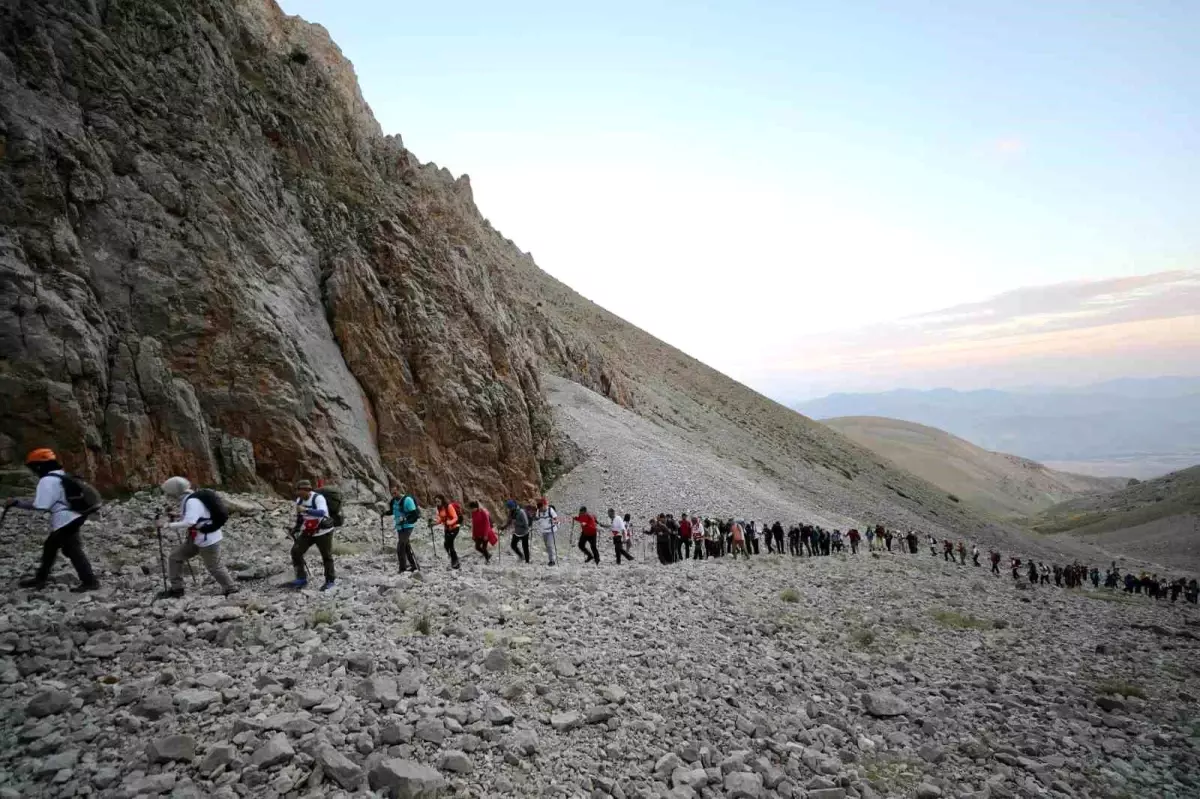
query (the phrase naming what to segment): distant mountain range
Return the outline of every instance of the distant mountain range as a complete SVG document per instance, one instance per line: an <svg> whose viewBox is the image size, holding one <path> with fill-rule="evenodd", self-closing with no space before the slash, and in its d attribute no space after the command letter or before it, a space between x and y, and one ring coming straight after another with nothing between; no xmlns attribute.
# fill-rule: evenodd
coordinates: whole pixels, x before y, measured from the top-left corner
<svg viewBox="0 0 1200 799"><path fill-rule="evenodd" d="M1200 463L1200 377L1173 377L1150 379L1122 379L1076 388L1031 387L1027 389L960 391L950 389L904 390L867 394L838 393L792 406L814 419L854 416L886 417L936 427L988 450L1011 453L1041 462L1056 469L1102 476L1151 477Z"/></svg>

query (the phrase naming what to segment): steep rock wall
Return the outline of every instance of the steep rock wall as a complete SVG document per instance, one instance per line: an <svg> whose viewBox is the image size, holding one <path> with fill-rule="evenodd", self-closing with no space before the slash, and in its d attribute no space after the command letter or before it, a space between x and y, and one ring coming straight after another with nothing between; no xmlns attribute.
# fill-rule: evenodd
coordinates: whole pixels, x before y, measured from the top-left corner
<svg viewBox="0 0 1200 799"><path fill-rule="evenodd" d="M272 0L9 0L0 10L0 459L12 464L31 446L55 446L69 464L111 491L138 487L180 471L201 482L243 489L285 486L300 475L356 482L368 493L380 492L391 478L425 494L437 489L493 498L533 490L539 482L538 461L548 456L552 433L538 374L548 366L628 404L630 396L591 341L528 314L520 275L537 267L479 215L467 180L416 160L397 137L384 137L358 91L352 68L322 28L282 14Z"/></svg>

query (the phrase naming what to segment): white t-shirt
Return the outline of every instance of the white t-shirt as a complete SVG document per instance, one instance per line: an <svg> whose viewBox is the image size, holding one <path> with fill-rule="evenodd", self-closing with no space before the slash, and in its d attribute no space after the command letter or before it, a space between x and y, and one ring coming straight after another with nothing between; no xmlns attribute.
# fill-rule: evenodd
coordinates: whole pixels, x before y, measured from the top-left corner
<svg viewBox="0 0 1200 799"><path fill-rule="evenodd" d="M62 480L54 475L66 476L63 470L55 470L39 480L34 501L34 507L39 510L49 511L51 515L50 524L53 531L59 530L79 518L80 514L71 511L66 498Z"/></svg>
<svg viewBox="0 0 1200 799"><path fill-rule="evenodd" d="M298 512L304 514L307 509L323 511L325 513L318 518L329 518L328 506L324 497L315 491L312 491L307 500L297 498L296 503ZM311 537L318 537L329 534L332 530L328 528L321 528L312 533Z"/></svg>
<svg viewBox="0 0 1200 799"><path fill-rule="evenodd" d="M615 516L611 521L611 531L613 536L624 535L626 528L623 518L619 516Z"/></svg>
<svg viewBox="0 0 1200 799"><path fill-rule="evenodd" d="M203 502L194 496L188 496L181 502L180 521L185 523L189 529L203 523L211 522L211 516ZM197 546L203 548L220 542L224 536L222 530L218 530L205 534L198 531L193 540Z"/></svg>

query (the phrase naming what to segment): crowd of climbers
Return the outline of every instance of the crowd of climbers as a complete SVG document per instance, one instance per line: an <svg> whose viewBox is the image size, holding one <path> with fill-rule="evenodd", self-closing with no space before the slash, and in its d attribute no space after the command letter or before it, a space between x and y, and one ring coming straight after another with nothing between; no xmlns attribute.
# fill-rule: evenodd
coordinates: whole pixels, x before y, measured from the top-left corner
<svg viewBox="0 0 1200 799"><path fill-rule="evenodd" d="M920 537L915 530L902 534L879 525L845 531L808 524L757 523L753 520L700 518L696 515L662 513L648 520L640 535L640 557L649 558L650 549L661 564L768 555L799 557L856 556L864 549L869 553L920 554ZM64 471L53 450L43 448L30 452L26 465L39 477L34 498L6 500L4 513L13 508L49 513L50 530L35 575L20 580L19 587L37 589L45 586L60 550L72 563L81 581L72 591L92 591L100 586L83 549L80 531L90 514L100 507L99 495L81 479ZM219 496L209 489L196 490L186 478L176 476L162 483L163 494L177 508L156 520L161 552L163 531L174 531L178 537L167 561L161 598L184 596L183 568L196 555L227 596L239 590L222 564L220 545L228 512ZM415 497L394 487L384 517L392 517L400 573L420 570L411 542L418 523L424 519L432 537L435 526L442 528L442 545L452 570L462 567L456 540L463 526L468 523L474 550L488 563L499 554L499 534L488 509L476 501L461 503L437 495L434 515L424 516ZM1075 562L1064 566L1011 557L1007 564L1013 580L1028 580L1029 584L1077 588L1090 582L1094 588L1104 587L1176 603L1180 596L1193 605L1200 601L1200 586L1195 579L1169 579L1145 572L1121 574L1115 562L1101 575L1099 568ZM296 484L290 554L295 576L286 587L303 590L308 581L305 553L315 545L320 555L323 571L322 592L336 586L333 533L340 524L340 495L302 480ZM519 561L530 563L530 536L539 535L549 566L557 565L560 516L544 496L526 506L509 499L499 531L510 532L510 550ZM633 521L609 508L603 521L583 507L571 519L571 536L578 529L577 545L586 563L601 564L598 541L602 525L608 530L616 564L635 560ZM980 547L929 536L925 539L930 556L962 566L982 567ZM992 549L987 556L991 574L1001 576L1001 553Z"/></svg>

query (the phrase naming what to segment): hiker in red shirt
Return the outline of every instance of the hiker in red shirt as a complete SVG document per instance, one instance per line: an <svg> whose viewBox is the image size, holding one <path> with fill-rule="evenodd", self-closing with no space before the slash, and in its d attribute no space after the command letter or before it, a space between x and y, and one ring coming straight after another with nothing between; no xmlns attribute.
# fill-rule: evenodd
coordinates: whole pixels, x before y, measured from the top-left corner
<svg viewBox="0 0 1200 799"><path fill-rule="evenodd" d="M581 507L577 516L573 517L573 521L580 525L581 533L578 547L586 556L585 563L592 562L599 566L599 555L596 542L597 532L597 521L595 517L587 512L587 507Z"/></svg>
<svg viewBox="0 0 1200 799"><path fill-rule="evenodd" d="M491 556L489 550L489 546L496 537L492 525L490 513L476 501L471 501L469 505L471 513L472 536L474 547L485 559L485 563L490 563Z"/></svg>
<svg viewBox="0 0 1200 799"><path fill-rule="evenodd" d="M692 536L692 526L688 516L685 512L681 517L679 525L679 536L683 551L683 553L680 559L685 560L690 560L691 556Z"/></svg>
<svg viewBox="0 0 1200 799"><path fill-rule="evenodd" d="M858 546L861 539L861 533L855 528L851 528L848 533L848 537L850 542L852 553L856 555L858 550Z"/></svg>

